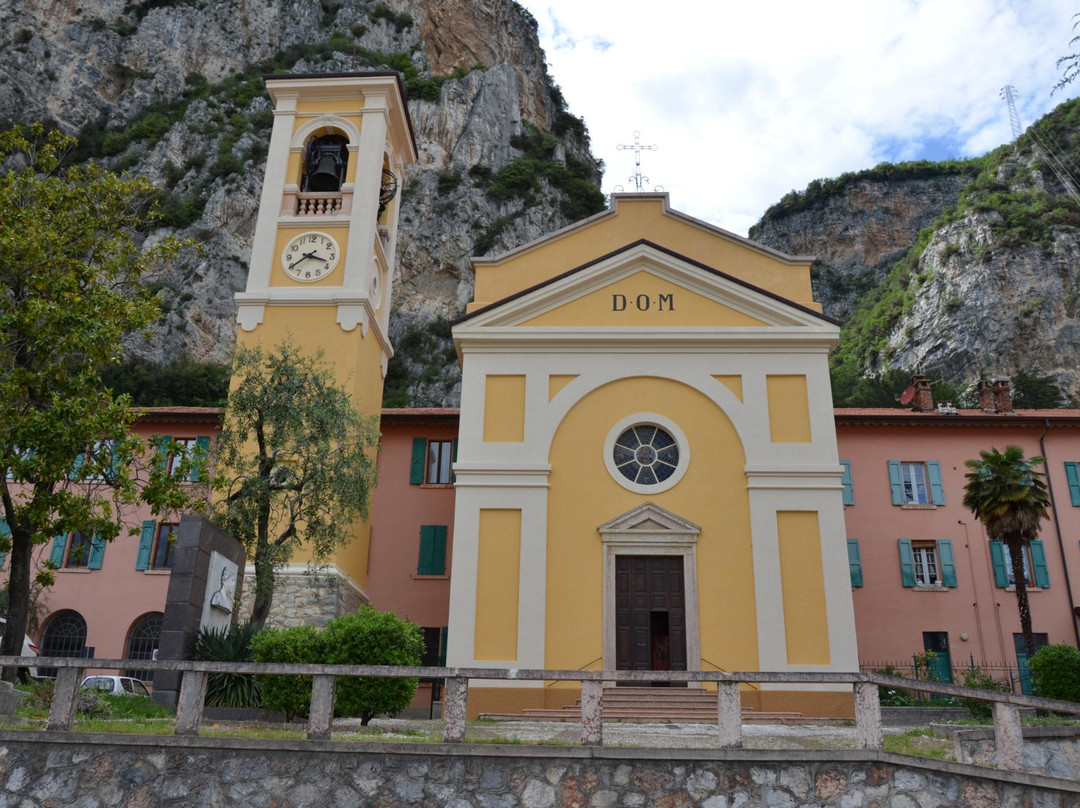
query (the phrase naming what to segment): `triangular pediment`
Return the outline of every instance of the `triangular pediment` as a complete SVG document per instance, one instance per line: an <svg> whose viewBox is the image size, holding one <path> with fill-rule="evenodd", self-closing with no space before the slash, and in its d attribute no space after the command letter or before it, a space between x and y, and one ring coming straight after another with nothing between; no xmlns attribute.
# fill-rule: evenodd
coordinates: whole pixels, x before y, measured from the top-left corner
<svg viewBox="0 0 1080 808"><path fill-rule="evenodd" d="M646 502L599 526L598 531L602 534L624 534L629 532L647 534L666 534L680 535L697 534L702 530L699 526L652 502Z"/></svg>
<svg viewBox="0 0 1080 808"><path fill-rule="evenodd" d="M739 329L797 328L834 329L835 325L821 314L658 246L642 241L625 247L597 261L572 270L539 285L467 315L461 322L471 327L512 327L522 329L638 329L726 328Z"/></svg>

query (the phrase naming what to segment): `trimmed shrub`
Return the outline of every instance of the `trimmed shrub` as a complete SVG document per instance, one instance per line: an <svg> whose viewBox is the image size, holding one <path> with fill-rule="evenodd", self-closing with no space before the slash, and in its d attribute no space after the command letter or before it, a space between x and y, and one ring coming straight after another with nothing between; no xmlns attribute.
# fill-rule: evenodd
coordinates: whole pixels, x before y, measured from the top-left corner
<svg viewBox="0 0 1080 808"><path fill-rule="evenodd" d="M315 663L324 662L323 646L319 632L314 627L303 626L286 629L266 628L256 634L252 642L252 651L255 661L262 663ZM257 677L261 687L263 709L285 713L286 721L307 715L310 705L312 678L307 676L262 675Z"/></svg>
<svg viewBox="0 0 1080 808"><path fill-rule="evenodd" d="M415 623L399 619L393 612L380 612L366 605L355 613L330 622L322 635L326 649L326 662L333 664L420 666L424 648L421 630ZM359 717L364 727L378 714L394 715L407 707L415 694L418 683L416 678L351 677L338 679L335 715Z"/></svg>
<svg viewBox="0 0 1080 808"><path fill-rule="evenodd" d="M380 612L367 605L355 613L330 622L322 632L310 627L283 629L265 629L257 634L252 645L255 661L269 663L315 663L353 665L387 665L416 666L420 664L424 646L421 631L416 624L398 618L391 612ZM418 680L381 677L338 677L334 715L341 717L360 717L363 726L378 714L395 714L409 705L416 691ZM267 676L258 677L262 685L262 705L265 709L283 712L287 720L309 714L312 681L310 676Z"/></svg>
<svg viewBox="0 0 1080 808"><path fill-rule="evenodd" d="M1033 687L1038 694L1044 698L1075 702L1080 702L1080 650L1068 644L1044 645L1029 661Z"/></svg>

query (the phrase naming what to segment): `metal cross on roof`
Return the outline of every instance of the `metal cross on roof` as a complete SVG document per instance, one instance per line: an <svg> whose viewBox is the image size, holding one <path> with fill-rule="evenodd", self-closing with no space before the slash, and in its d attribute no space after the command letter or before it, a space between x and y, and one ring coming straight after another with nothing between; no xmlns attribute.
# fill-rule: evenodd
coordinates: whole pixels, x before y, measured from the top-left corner
<svg viewBox="0 0 1080 808"><path fill-rule="evenodd" d="M620 144L616 146L617 150L633 150L635 155L635 173L629 177L629 181L633 183L635 188L636 193L643 193L643 186L649 182L649 178L641 173L640 156L642 151L654 151L658 150L658 145L642 145L640 142L640 131L634 131L634 144ZM615 190L619 192L623 190L622 186L617 186ZM662 190L662 187L658 186L653 190Z"/></svg>

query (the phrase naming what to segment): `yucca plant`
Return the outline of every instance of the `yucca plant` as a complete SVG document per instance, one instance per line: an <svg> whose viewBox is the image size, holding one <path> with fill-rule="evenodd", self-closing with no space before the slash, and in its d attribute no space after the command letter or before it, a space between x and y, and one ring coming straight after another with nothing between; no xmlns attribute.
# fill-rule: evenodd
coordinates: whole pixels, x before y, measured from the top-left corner
<svg viewBox="0 0 1080 808"><path fill-rule="evenodd" d="M243 623L224 629L200 629L193 642L188 658L198 661L233 662L254 662L251 649L252 639L257 633L250 623ZM261 687L254 675L233 673L210 673L208 677L205 705L216 707L247 708L258 707L261 701Z"/></svg>

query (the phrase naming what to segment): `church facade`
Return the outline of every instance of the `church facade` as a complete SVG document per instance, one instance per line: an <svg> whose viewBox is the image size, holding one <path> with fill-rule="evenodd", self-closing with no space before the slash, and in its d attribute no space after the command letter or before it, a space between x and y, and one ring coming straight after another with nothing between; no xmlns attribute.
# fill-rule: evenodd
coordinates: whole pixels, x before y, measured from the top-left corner
<svg viewBox="0 0 1080 808"><path fill-rule="evenodd" d="M496 259L476 259L476 299L452 330L463 367L450 600L448 665L566 669L845 671L858 669L838 458L826 358L839 330L811 299L809 259L787 257L669 209L666 195L614 196L610 210ZM557 705L577 695L569 688L476 683L470 697L470 712ZM755 690L746 698L761 709L784 709L795 703L820 714L844 712L851 693Z"/></svg>

